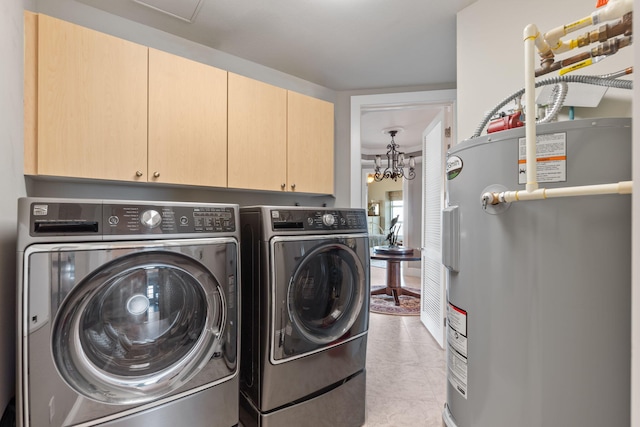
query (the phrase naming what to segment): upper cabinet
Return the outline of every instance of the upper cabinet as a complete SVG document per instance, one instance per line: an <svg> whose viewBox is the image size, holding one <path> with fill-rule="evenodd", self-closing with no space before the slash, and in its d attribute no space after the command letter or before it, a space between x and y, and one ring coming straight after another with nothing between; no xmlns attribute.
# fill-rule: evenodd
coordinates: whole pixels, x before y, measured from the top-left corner
<svg viewBox="0 0 640 427"><path fill-rule="evenodd" d="M289 91L229 72L228 146L229 160L229 187L294 192L332 194L334 189L334 108L332 103Z"/></svg>
<svg viewBox="0 0 640 427"><path fill-rule="evenodd" d="M287 127L287 90L229 72L228 83L228 163L229 167L228 186L234 188L279 191L287 189L287 151L286 147Z"/></svg>
<svg viewBox="0 0 640 427"><path fill-rule="evenodd" d="M35 157L26 172L44 175L123 180L127 181L146 180L147 158L147 48L133 43L44 15L37 15L37 44L31 47L37 52L26 52L37 61L36 98L27 99L34 103L26 106L35 109L35 149L24 151Z"/></svg>
<svg viewBox="0 0 640 427"><path fill-rule="evenodd" d="M204 186L259 190L332 194L334 173L334 113L333 104L121 39L48 16L25 12L25 174Z"/></svg>
<svg viewBox="0 0 640 427"><path fill-rule="evenodd" d="M153 49L149 49L149 140L148 161L149 181L178 184L223 187L227 187L227 72L207 65Z"/></svg>
<svg viewBox="0 0 640 427"><path fill-rule="evenodd" d="M288 90L287 139L287 181L290 191L310 193L332 194L334 190L334 104L294 92Z"/></svg>

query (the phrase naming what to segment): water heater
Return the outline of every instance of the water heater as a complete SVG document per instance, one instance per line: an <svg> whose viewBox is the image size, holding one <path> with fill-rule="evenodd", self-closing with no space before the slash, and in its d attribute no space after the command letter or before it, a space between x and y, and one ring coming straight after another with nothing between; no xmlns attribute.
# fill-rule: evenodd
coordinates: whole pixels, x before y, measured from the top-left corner
<svg viewBox="0 0 640 427"><path fill-rule="evenodd" d="M631 252L631 197L627 195L581 196L484 206L481 200L483 193L525 189L525 159L524 128L516 128L461 142L449 151L447 166L447 206L443 212L443 260L449 271L447 298L447 399L442 418L448 427L628 426L630 422ZM631 118L608 118L550 123L537 126L537 175L540 188L551 188L610 183L631 180Z"/></svg>

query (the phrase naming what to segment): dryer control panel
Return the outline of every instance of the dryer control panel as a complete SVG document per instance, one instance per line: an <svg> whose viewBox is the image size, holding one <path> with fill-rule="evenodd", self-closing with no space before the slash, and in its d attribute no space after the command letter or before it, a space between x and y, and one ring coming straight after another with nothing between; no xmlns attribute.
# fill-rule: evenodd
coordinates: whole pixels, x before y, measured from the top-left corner
<svg viewBox="0 0 640 427"><path fill-rule="evenodd" d="M365 209L320 209L316 210L308 209L288 209L270 209L272 231L358 231L367 232L367 219Z"/></svg>

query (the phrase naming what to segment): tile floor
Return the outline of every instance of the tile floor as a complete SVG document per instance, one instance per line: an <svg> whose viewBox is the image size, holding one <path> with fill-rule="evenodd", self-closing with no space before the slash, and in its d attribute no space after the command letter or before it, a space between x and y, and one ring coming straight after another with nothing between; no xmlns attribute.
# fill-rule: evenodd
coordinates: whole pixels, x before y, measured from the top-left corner
<svg viewBox="0 0 640 427"><path fill-rule="evenodd" d="M368 339L367 364L366 427L443 427L441 416L445 400L446 380L446 364L445 353L427 331L421 322L419 316L396 316L371 313ZM371 267L371 285L384 284L386 269ZM406 276L403 280L414 287L420 288L419 278Z"/></svg>

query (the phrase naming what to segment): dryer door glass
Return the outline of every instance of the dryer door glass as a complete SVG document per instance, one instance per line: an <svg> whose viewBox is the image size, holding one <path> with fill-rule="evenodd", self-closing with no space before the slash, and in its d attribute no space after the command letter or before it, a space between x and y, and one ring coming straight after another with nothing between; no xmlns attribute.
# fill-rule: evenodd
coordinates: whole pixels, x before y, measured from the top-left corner
<svg viewBox="0 0 640 427"><path fill-rule="evenodd" d="M364 274L358 257L352 249L341 243L319 245L316 249L305 255L291 279L288 291L288 309L293 325L307 340L317 344L326 344L338 340L347 333L360 313L365 292Z"/></svg>
<svg viewBox="0 0 640 427"><path fill-rule="evenodd" d="M218 283L208 270L194 259L177 253L161 252L144 252L129 255L115 260L89 276L69 294L56 316L53 337L54 359L65 379L73 388L93 399L113 403L130 403L151 400L174 390L191 379L211 356L224 323L223 301Z"/></svg>

